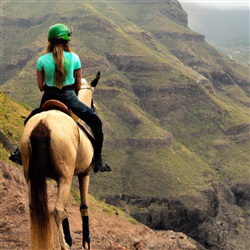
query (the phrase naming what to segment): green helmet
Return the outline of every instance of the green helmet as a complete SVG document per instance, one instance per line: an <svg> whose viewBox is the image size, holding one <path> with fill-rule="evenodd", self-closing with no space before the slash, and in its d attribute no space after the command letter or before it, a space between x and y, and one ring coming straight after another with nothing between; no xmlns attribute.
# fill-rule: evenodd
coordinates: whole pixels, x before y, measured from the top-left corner
<svg viewBox="0 0 250 250"><path fill-rule="evenodd" d="M57 37L61 37L63 40L70 41L71 30L70 32L70 30L66 25L59 23L57 24L56 24L50 27L48 33L48 39L50 42L53 38Z"/></svg>

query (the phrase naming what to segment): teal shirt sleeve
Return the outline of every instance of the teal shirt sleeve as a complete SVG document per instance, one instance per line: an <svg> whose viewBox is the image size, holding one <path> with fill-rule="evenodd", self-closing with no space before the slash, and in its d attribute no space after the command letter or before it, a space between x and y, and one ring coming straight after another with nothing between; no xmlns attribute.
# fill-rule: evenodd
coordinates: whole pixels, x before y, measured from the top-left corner
<svg viewBox="0 0 250 250"><path fill-rule="evenodd" d="M37 70L42 71L43 69L43 64L41 58L42 57L39 57L36 64L36 69L39 69Z"/></svg>
<svg viewBox="0 0 250 250"><path fill-rule="evenodd" d="M81 62L79 58L79 56L74 53L72 53L74 58L74 70L76 70L80 68L81 68Z"/></svg>

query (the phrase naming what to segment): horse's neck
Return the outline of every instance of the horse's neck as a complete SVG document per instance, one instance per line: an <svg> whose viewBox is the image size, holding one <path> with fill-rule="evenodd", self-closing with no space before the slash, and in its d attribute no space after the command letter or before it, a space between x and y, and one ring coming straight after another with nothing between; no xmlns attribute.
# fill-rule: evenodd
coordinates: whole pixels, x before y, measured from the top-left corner
<svg viewBox="0 0 250 250"><path fill-rule="evenodd" d="M90 86L83 86L84 88L83 87L80 91L79 89L78 95L78 99L82 102L89 107L91 107L92 99L92 91Z"/></svg>

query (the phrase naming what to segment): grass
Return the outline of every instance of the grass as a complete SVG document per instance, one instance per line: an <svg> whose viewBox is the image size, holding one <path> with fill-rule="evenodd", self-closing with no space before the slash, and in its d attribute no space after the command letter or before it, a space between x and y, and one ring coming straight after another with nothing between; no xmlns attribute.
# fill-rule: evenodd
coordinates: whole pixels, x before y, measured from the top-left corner
<svg viewBox="0 0 250 250"><path fill-rule="evenodd" d="M15 102L9 97L2 92L0 92L0 100L1 106L0 119L1 121L0 126L0 130L5 134L13 145L18 145L23 131L23 125L24 117L28 115L29 111ZM1 144L0 151L1 159L7 159L9 155L9 153Z"/></svg>
<svg viewBox="0 0 250 250"><path fill-rule="evenodd" d="M115 193L122 194L155 196L178 197L186 195L194 196L198 196L200 191L209 188L211 177L215 179L215 172L208 167L206 163L205 163L194 154L178 143L174 143L174 149L162 148L155 148L154 152L151 147L135 148L125 152L120 151L115 153L118 155L112 154L112 158L105 155L105 159L112 159L113 170L110 174L106 174L104 179L94 175L91 179L92 186L90 186L91 193L95 193L96 197L101 197L102 195Z"/></svg>

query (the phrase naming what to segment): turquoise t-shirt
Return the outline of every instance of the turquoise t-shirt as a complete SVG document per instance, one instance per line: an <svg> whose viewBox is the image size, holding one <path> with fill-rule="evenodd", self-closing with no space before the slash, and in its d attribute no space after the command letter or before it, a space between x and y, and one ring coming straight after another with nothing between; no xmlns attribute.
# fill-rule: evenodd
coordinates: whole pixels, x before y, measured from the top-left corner
<svg viewBox="0 0 250 250"><path fill-rule="evenodd" d="M40 71L44 71L45 73L46 85L49 86L56 86L54 82L55 65L52 53L47 53L47 54L40 56L36 64L36 68ZM74 84L75 81L74 76L74 70L81 68L81 63L79 58L76 54L72 52L68 52L64 51L64 67L66 70L67 74L64 83L63 81L63 86Z"/></svg>

